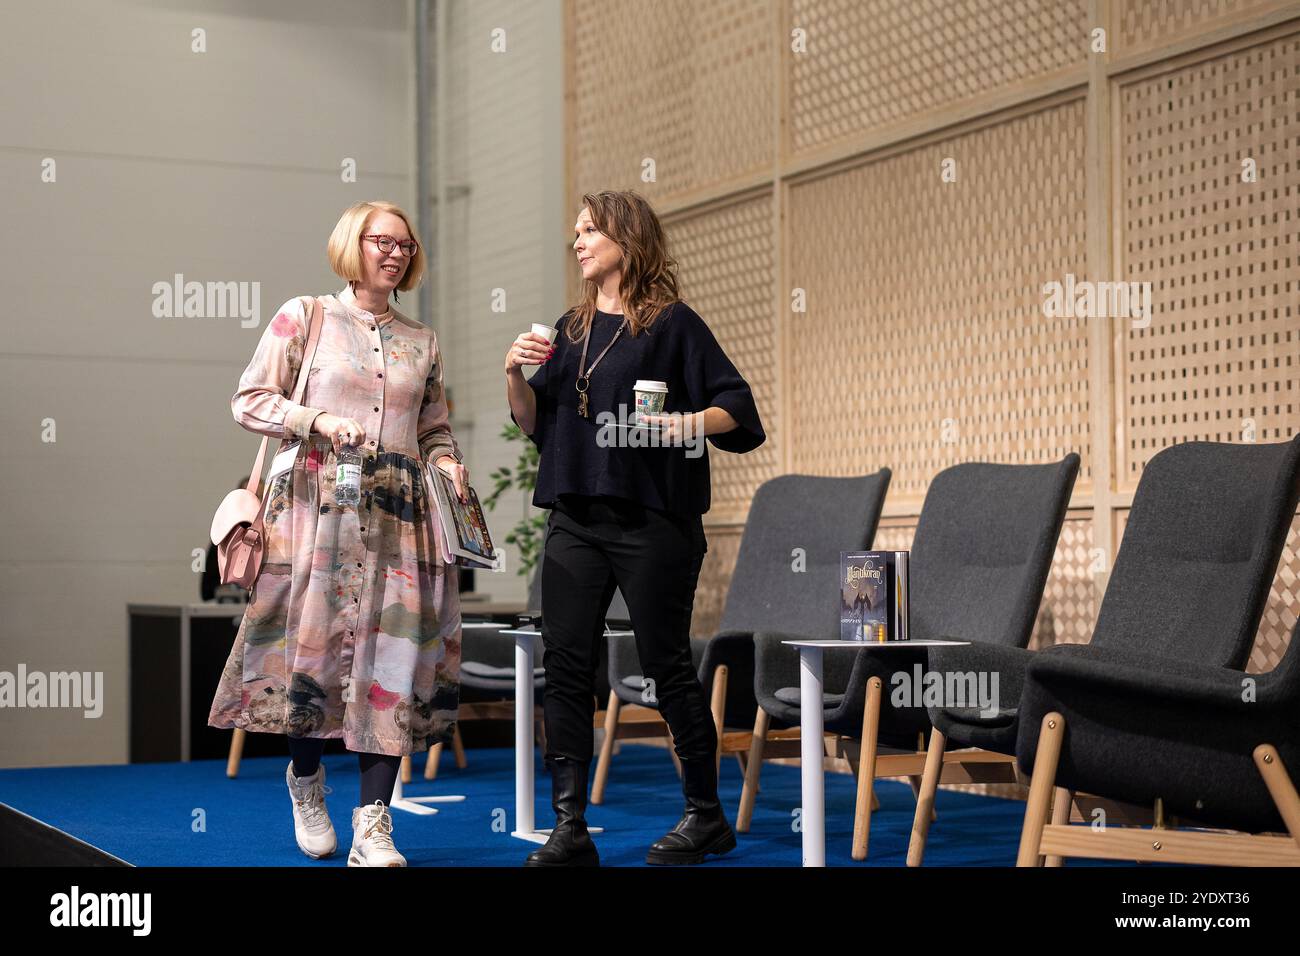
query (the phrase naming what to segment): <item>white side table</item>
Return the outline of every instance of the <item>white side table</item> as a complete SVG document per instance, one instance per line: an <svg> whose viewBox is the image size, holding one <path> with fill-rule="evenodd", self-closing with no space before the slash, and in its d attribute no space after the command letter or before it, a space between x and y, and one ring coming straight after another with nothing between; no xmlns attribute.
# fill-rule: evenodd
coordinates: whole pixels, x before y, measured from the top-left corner
<svg viewBox="0 0 1300 956"><path fill-rule="evenodd" d="M438 809L423 804L462 802L467 798L463 795L443 795L416 797L405 797L400 773L394 785L394 789L390 805L390 809L399 809L419 815L429 815L438 813ZM462 622L462 630L477 630L500 631L509 625L486 622Z"/></svg>
<svg viewBox="0 0 1300 956"><path fill-rule="evenodd" d="M514 638L515 644L515 740L516 762L515 785L515 828L510 835L539 844L545 843L550 833L549 829L538 830L535 826L534 729L534 697L533 678L534 642L541 639L540 631L533 626L523 628L499 630L498 635ZM620 636L634 633L626 630L613 631L606 628L605 636ZM590 833L601 833L603 828L587 827Z"/></svg>
<svg viewBox="0 0 1300 956"><path fill-rule="evenodd" d="M897 648L965 645L971 642L957 641L920 641L862 642L843 640L788 640L781 643L799 648L800 657L800 700L802 865L806 867L825 867L825 845L823 709L823 651L828 649L839 652L879 651L884 653Z"/></svg>

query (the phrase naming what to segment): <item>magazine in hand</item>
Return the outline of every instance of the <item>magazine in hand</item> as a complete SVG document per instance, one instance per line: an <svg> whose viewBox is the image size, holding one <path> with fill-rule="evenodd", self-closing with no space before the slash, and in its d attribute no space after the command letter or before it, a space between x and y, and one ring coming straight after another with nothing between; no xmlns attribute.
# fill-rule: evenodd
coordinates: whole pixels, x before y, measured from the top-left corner
<svg viewBox="0 0 1300 956"><path fill-rule="evenodd" d="M454 482L443 470L429 462L427 468L433 493L435 518L440 524L439 542L444 562L497 571L504 570L504 555L495 549L477 494L472 487L467 487L468 503L461 502L455 490Z"/></svg>

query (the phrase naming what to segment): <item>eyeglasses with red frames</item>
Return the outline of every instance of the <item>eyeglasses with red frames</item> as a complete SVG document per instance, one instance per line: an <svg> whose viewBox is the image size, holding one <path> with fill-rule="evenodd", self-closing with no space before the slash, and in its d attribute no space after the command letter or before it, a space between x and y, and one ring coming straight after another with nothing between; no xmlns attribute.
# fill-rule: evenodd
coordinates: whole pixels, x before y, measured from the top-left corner
<svg viewBox="0 0 1300 956"><path fill-rule="evenodd" d="M417 242L412 239L398 241L395 237L384 234L365 234L360 238L369 239L375 243L380 252L386 255L392 252L395 248L400 247L402 251L408 258L414 256L419 248Z"/></svg>

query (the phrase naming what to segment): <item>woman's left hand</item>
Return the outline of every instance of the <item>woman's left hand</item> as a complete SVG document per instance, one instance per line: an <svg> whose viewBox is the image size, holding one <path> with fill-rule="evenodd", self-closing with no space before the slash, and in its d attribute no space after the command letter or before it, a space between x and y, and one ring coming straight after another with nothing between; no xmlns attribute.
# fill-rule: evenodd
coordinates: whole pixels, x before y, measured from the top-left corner
<svg viewBox="0 0 1300 956"><path fill-rule="evenodd" d="M467 468L453 457L445 454L434 462L437 466L452 479L456 491L462 502L468 502L469 477Z"/></svg>
<svg viewBox="0 0 1300 956"><path fill-rule="evenodd" d="M642 423L659 426L658 439L665 444L680 444L684 440L697 439L703 436L702 429L701 416L695 413L673 413L657 415L641 415L638 420Z"/></svg>

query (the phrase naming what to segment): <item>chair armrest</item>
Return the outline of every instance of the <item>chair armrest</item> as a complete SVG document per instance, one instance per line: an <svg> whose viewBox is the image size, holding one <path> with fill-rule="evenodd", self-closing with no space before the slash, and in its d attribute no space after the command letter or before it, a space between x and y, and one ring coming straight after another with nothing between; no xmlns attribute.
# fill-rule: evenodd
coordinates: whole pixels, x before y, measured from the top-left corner
<svg viewBox="0 0 1300 956"><path fill-rule="evenodd" d="M515 644L513 640L494 634L490 634L478 629L462 630L461 655L462 662L476 662L493 667L514 667ZM536 641L535 664L540 662L540 641Z"/></svg>
<svg viewBox="0 0 1300 956"><path fill-rule="evenodd" d="M706 638L692 637L689 640L693 667L694 667L703 680L703 674L702 667L710 640Z"/></svg>
<svg viewBox="0 0 1300 956"><path fill-rule="evenodd" d="M954 673L997 674L997 689L1000 705L1005 708L1015 708L1022 692L1026 668L1037 653L1012 645L973 643L966 645L929 647L929 670L944 674Z"/></svg>
<svg viewBox="0 0 1300 956"><path fill-rule="evenodd" d="M777 690L786 687L800 687L799 658L799 649L785 645L783 641L806 639L806 636L796 635L779 632L761 632L754 635L754 690L757 697L761 698L774 696Z"/></svg>
<svg viewBox="0 0 1300 956"><path fill-rule="evenodd" d="M721 631L704 641L704 646L698 665L698 674L701 684L707 688L711 683L713 671L719 666L726 665L733 674L738 670L747 675L752 674L754 653L753 632L747 631L728 630ZM695 644L696 639L692 639L692 655L694 660Z"/></svg>
<svg viewBox="0 0 1300 956"><path fill-rule="evenodd" d="M1065 717L1067 745L1080 764L1090 755L1109 750L1117 739L1139 740L1167 756L1190 748L1205 753L1240 750L1248 754L1253 747L1295 723L1279 681L1270 674L1251 675L1221 667L1077 644L1050 648L1032 656L1020 702L1017 756L1024 772L1031 773L1042 721L1046 714L1057 711ZM1247 693L1246 678L1254 679L1253 696Z"/></svg>
<svg viewBox="0 0 1300 956"><path fill-rule="evenodd" d="M617 686L625 677L643 674L634 635L611 635L606 637L608 649L608 659L607 674L611 687Z"/></svg>
<svg viewBox="0 0 1300 956"><path fill-rule="evenodd" d="M754 635L751 631L727 629L718 632L705 642L699 664L698 677L706 693L711 695L714 675L720 665L728 668L728 679L725 708L724 724L728 727L751 728L757 711L757 703L754 693Z"/></svg>
<svg viewBox="0 0 1300 956"><path fill-rule="evenodd" d="M1021 701L1015 751L1020 770L1033 775L1044 716L1054 711L1064 716L1064 739L1056 777L1057 785L1132 803L1147 804L1157 796L1164 798L1169 811L1231 828L1270 826L1271 805L1250 757L1255 747L1268 741L1286 754L1295 739L1295 699L1277 672L1255 675L1211 665L1090 646L1063 646L1036 653L1028 668Z"/></svg>
<svg viewBox="0 0 1300 956"><path fill-rule="evenodd" d="M1189 707L1209 707L1250 712L1265 702L1262 696L1274 683L1265 675L1249 675L1241 671L1210 665L1089 645L1061 645L1033 654L1026 670L1026 682L1036 684L1036 692L1073 691L1077 693L1095 693L1103 706L1121 706L1125 699L1137 703L1158 700ZM1254 701L1245 700L1248 678L1254 686Z"/></svg>

